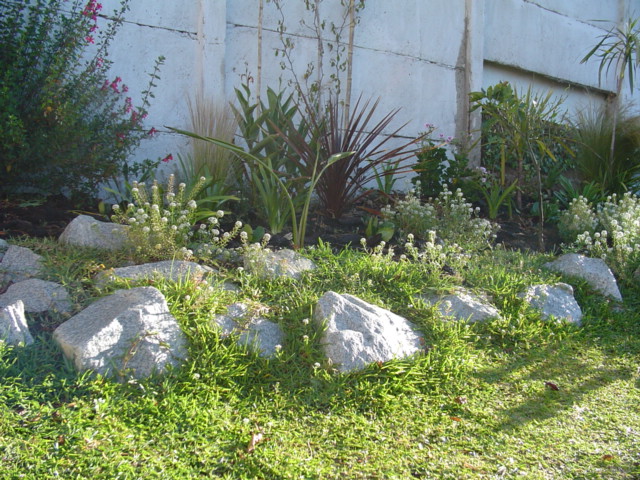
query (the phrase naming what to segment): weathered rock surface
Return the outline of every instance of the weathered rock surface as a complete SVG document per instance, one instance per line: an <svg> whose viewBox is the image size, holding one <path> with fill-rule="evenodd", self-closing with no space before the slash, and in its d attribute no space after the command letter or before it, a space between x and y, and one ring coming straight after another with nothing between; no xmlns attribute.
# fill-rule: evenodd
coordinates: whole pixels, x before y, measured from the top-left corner
<svg viewBox="0 0 640 480"><path fill-rule="evenodd" d="M436 305L442 316L449 317L459 321L475 322L480 321L485 321L494 318L500 318L500 313L498 309L490 303L486 297L475 294L463 288L457 288L453 294L437 296L423 296L422 298L428 303L432 305Z"/></svg>
<svg viewBox="0 0 640 480"><path fill-rule="evenodd" d="M244 267L250 273L266 278L289 277L295 279L299 279L303 272L314 270L316 267L312 261L289 249L285 249L273 252L267 250L255 251L245 255L243 259Z"/></svg>
<svg viewBox="0 0 640 480"><path fill-rule="evenodd" d="M155 373L162 373L169 365L178 366L187 355L186 340L175 319L170 313L164 296L154 287L140 287L129 290L119 290L109 296L100 299L61 325L54 331L53 338L59 344L67 358L81 371L89 369L104 375L114 375L120 377L131 376L135 378L143 378Z"/></svg>
<svg viewBox="0 0 640 480"><path fill-rule="evenodd" d="M422 340L420 335L406 319L387 310L367 303L356 297L346 294L342 295L329 291L320 298L314 312L314 322L321 326L326 321L326 329L321 340L327 357L340 371L345 372L361 369L374 362L383 362L396 358L403 358L421 351Z"/></svg>
<svg viewBox="0 0 640 480"><path fill-rule="evenodd" d="M561 256L555 260L544 265L548 269L569 276L579 278L585 281L595 290L602 294L618 301L622 301L622 297L615 278L611 270L602 259L586 257L582 255L573 253L569 253Z"/></svg>
<svg viewBox="0 0 640 480"><path fill-rule="evenodd" d="M10 245L6 251L0 263L0 272L4 273L4 281L9 281L18 282L32 277L36 277L42 273L42 257L36 254L28 248Z"/></svg>
<svg viewBox="0 0 640 480"><path fill-rule="evenodd" d="M241 303L235 303L228 306L226 314L220 314L213 317L212 322L218 325L222 336L228 336L239 328L239 325L242 321L247 319L250 313L248 305Z"/></svg>
<svg viewBox="0 0 640 480"><path fill-rule="evenodd" d="M0 239L0 262L1 262L4 256L5 251L9 248L9 244L4 239Z"/></svg>
<svg viewBox="0 0 640 480"><path fill-rule="evenodd" d="M275 355L283 342L284 336L280 326L266 319L258 317L252 320L242 332L238 339L238 343L253 349L258 352L259 356L269 358Z"/></svg>
<svg viewBox="0 0 640 480"><path fill-rule="evenodd" d="M574 297L573 287L565 283L558 283L554 285L548 285L544 284L531 286L524 292L518 295L534 308L540 311L543 319L548 319L552 317L560 321L566 321L580 326L582 316L582 312L580 307Z"/></svg>
<svg viewBox="0 0 640 480"><path fill-rule="evenodd" d="M72 306L67 290L60 284L39 279L32 278L11 285L4 294L0 295L0 306L5 306L20 300L24 303L25 312L38 313L49 311L61 313L70 313Z"/></svg>
<svg viewBox="0 0 640 480"><path fill-rule="evenodd" d="M34 341L28 328L25 316L24 305L19 299L17 301L8 305L0 307L0 341L4 341L11 345L18 345L22 343L26 345L32 344Z"/></svg>
<svg viewBox="0 0 640 480"><path fill-rule="evenodd" d="M126 232L129 226L108 222L102 222L86 215L80 215L69 223L59 238L60 242L75 246L97 248L108 250L118 250L125 246L127 239Z"/></svg>
<svg viewBox="0 0 640 480"><path fill-rule="evenodd" d="M239 334L238 340L239 344L255 349L261 357L272 357L277 353L277 349L281 346L284 339L284 335L280 326L263 318L256 316L245 303L235 303L228 306L226 314L216 315L212 320L220 327L222 336L228 336L235 332Z"/></svg>
<svg viewBox="0 0 640 480"><path fill-rule="evenodd" d="M188 261L162 261L151 263L117 268L102 272L95 276L95 284L100 287L118 278L122 279L137 280L153 278L155 276L160 276L174 282L183 281L190 279L201 280L208 274L217 273L213 268Z"/></svg>

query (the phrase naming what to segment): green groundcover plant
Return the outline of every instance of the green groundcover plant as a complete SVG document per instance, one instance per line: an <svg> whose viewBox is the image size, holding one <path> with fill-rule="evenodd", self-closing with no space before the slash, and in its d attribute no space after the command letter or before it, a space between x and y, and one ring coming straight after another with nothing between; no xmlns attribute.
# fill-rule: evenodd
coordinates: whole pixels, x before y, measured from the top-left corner
<svg viewBox="0 0 640 480"><path fill-rule="evenodd" d="M638 444L640 388L637 367L640 360L640 292L635 288L623 287L624 304L613 307L583 283L573 284L584 314L582 327L545 320L517 295L528 285L557 282L559 277L540 268L550 257L497 249L465 256L445 243L440 250L431 235L424 246L410 246L402 259L385 247L367 251L343 250L334 253L328 243L301 250L317 264L317 269L296 281L289 279L267 280L232 266L221 266L220 276L201 283L155 279L138 282L124 281L96 291L91 280L97 271L122 266L136 259L128 255L67 246L48 240L20 240L42 256L46 278L68 286L75 313L95 299L116 289L151 284L160 290L188 339L189 356L184 365L161 377L119 383L103 377L75 371L51 339L51 331L65 319L33 314L28 319L37 342L27 347L0 346L0 455L3 478L47 479L52 478L136 479L145 478L299 479L388 478L488 479L497 478L635 479L640 473ZM424 351L410 359L375 363L362 371L340 375L322 354L322 328L311 321L318 298L329 290L353 295L409 318L424 338ZM275 358L265 359L240 346L233 337L223 337L210 317L239 300L283 328L286 335ZM418 297L427 292L444 292L461 285L489 294L503 318L471 324L446 320ZM216 278L235 282L237 291L223 290ZM456 271L444 273L446 264Z"/></svg>

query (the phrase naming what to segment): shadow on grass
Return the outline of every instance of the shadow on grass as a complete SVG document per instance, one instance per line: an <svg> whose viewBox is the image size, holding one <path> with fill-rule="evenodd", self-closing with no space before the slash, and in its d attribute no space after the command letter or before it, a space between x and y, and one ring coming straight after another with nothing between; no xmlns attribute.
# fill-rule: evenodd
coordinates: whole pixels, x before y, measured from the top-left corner
<svg viewBox="0 0 640 480"><path fill-rule="evenodd" d="M500 386L502 392L513 399L519 396L526 399L503 411L504 419L497 427L504 430L518 429L529 423L542 421L565 414L581 403L583 398L618 381L629 382L640 374L635 361L629 361L630 357L640 358L640 311L636 305L627 305L623 311L617 311L605 304L596 304L592 301L586 314L583 327L569 335L567 339L553 342L547 345L534 346L520 355L511 355L499 367L482 370L477 376L481 381ZM635 379L634 388L640 388L640 378ZM580 303L589 300L579 299Z"/></svg>

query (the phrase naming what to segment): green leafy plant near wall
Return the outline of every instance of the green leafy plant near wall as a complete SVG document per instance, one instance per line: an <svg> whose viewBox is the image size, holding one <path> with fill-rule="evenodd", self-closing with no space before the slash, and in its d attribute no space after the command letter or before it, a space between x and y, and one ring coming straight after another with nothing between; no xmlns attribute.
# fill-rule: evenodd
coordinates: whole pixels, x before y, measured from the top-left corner
<svg viewBox="0 0 640 480"><path fill-rule="evenodd" d="M543 170L546 158L555 163L558 159L556 149L560 149L568 155L574 155L568 143L571 137L563 135L564 130L556 128L563 121L563 115L560 109L563 98L553 99L551 91L545 94L533 92L531 87L524 93L514 90L508 82L502 82L485 90L471 93L470 98L473 104L472 110L481 108L486 120L482 128L499 135L494 136L500 156L500 176L503 188L508 189L511 183L506 181L505 169L512 163L515 170L515 179L517 183L516 200L518 208L522 209L522 189L525 184L525 173L528 166L533 172L532 179L536 187L539 217L538 242L541 249L544 245L543 229L544 221L544 187Z"/></svg>
<svg viewBox="0 0 640 480"><path fill-rule="evenodd" d="M638 176L640 169L640 159L638 155L640 148L640 117L628 115L624 109L620 112L614 112L612 107L605 106L579 112L576 123L576 132L577 168L583 182L594 184L599 189L601 197L614 193L621 194L629 190L637 191L640 183ZM615 149L611 152L612 137Z"/></svg>
<svg viewBox="0 0 640 480"><path fill-rule="evenodd" d="M587 62L594 56L600 58L598 77L601 82L603 72L608 73L613 64L616 77L616 94L613 100L613 106L611 120L610 145L609 152L609 162L613 165L615 161L615 152L617 137L617 130L620 107L620 98L625 77L628 81L630 91L633 92L634 86L634 75L640 61L640 29L638 24L640 18L633 19L629 18L620 26L614 25L608 32L600 37L600 41L586 54L581 63Z"/></svg>
<svg viewBox="0 0 640 480"><path fill-rule="evenodd" d="M304 188L307 181L296 162L289 161L296 153L277 132L278 129L286 131L288 127L297 128L300 136L308 135L308 128L302 121L295 127L292 122L298 111L291 94L286 95L284 91L277 92L271 88L267 89L266 102L253 103L250 99L250 87L244 83L240 89L236 89L237 106L233 107L238 122L240 135L247 148L247 152L252 157L236 156L235 160L242 164L247 185L245 194L251 205L251 210L256 213L272 233L280 233L291 220L291 212L288 198L278 181L282 181L293 202L295 211L299 212L302 206L299 194ZM257 158L261 162L256 162L251 158Z"/></svg>
<svg viewBox="0 0 640 480"><path fill-rule="evenodd" d="M128 156L144 138L154 133L144 130L142 125L148 109L163 58L159 57L139 106L134 104L122 79L109 73L108 47L122 21L129 1L123 0L106 25L100 26L102 6L94 0L66 2L61 0L16 0L0 4L0 112L0 169L3 178L0 191L8 193L17 189L31 188L44 195L66 192L73 194L95 196L99 183L127 174L138 177L158 163L149 161L138 166L128 166Z"/></svg>

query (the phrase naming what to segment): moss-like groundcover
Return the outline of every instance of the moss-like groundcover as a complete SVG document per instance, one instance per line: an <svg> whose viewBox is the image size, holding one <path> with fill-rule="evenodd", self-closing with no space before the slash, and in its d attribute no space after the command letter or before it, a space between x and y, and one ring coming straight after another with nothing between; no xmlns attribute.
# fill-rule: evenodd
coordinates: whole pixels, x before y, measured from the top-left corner
<svg viewBox="0 0 640 480"><path fill-rule="evenodd" d="M121 383L74 371L51 341L51 331L63 318L30 318L37 344L29 347L0 347L0 454L2 478L180 479L184 478L269 479L505 478L632 479L640 476L640 291L630 285L623 288L624 306L611 305L583 284L576 284L576 297L585 314L582 327L544 321L516 296L529 284L559 281L558 275L540 269L550 256L494 250L472 256L445 273L414 263L348 249L336 255L323 245L303 251L318 264L318 269L297 281L286 279L265 281L233 268L225 273L240 286L240 292L228 292L211 285L152 283L165 294L172 312L190 339L190 358L183 367L162 378ZM413 321L426 336L425 353L413 359L376 364L358 373L338 375L322 356L318 332L308 320L317 299L327 290L349 293L389 309ZM49 241L24 240L20 243L45 256L48 276L70 288L78 309L110 290L96 291L89 280L99 270L122 265L127 260L116 255L65 247ZM209 318L236 300L262 307L265 316L283 325L287 338L277 358L267 361L247 352L230 339L221 339ZM446 321L414 296L429 291L441 291L460 284L489 293L504 319L470 325Z"/></svg>

